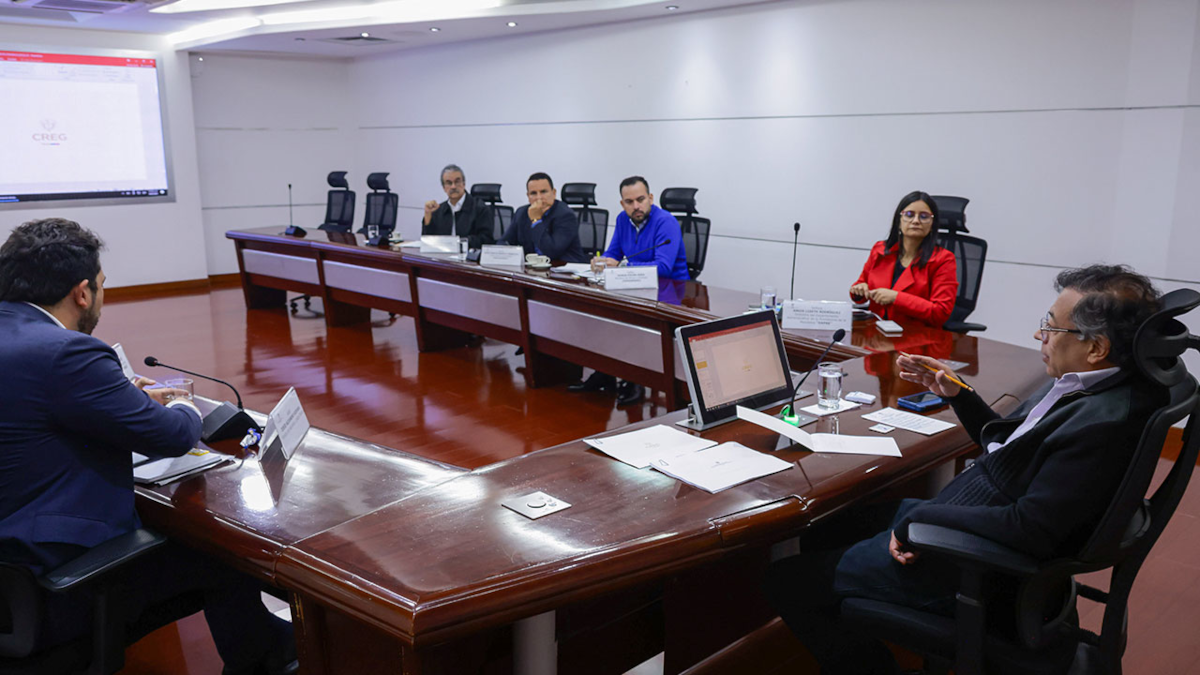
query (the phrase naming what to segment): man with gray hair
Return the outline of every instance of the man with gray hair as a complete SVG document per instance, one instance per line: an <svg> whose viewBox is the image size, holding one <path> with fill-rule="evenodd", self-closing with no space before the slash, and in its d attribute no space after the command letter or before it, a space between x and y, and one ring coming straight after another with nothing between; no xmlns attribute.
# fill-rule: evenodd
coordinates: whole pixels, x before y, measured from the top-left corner
<svg viewBox="0 0 1200 675"><path fill-rule="evenodd" d="M1169 401L1168 390L1143 377L1134 364L1133 347L1136 330L1159 308L1158 292L1147 278L1123 266L1094 265L1059 273L1054 287L1060 293L1033 333L1048 375L1053 379L1009 415L1001 418L976 392L959 387L957 376L947 365L926 356L899 356L900 376L948 400L965 429L982 450L982 456L930 500L907 499L886 508L868 508L803 537L802 554L773 564L765 588L780 615L822 665L822 673L896 673L896 662L880 641L840 630L835 620L842 600L849 597L879 600L952 616L959 575L951 565L936 556L926 557L908 546L910 523L940 525L989 539L1041 561L1078 554L1092 534L1128 470L1146 419ZM1013 590L1001 581L989 591L995 600L1010 596Z"/></svg>
<svg viewBox="0 0 1200 675"><path fill-rule="evenodd" d="M469 248L478 249L484 244L495 244L492 209L488 204L467 194L464 171L456 164L449 164L441 171L441 181L442 187L447 196L447 200L440 203L432 199L425 204L421 235L456 236L469 239Z"/></svg>

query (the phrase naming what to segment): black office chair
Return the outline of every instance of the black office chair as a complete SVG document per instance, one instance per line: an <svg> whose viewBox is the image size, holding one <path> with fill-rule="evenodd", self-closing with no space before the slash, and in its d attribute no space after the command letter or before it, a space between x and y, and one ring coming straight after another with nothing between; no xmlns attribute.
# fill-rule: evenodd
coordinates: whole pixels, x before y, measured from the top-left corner
<svg viewBox="0 0 1200 675"><path fill-rule="evenodd" d="M580 243L584 252L590 259L597 251L603 252L607 241L607 232L609 217L609 211L605 209L591 208L597 205L595 194L596 183L564 183L561 188L560 195L563 202L571 206L578 218Z"/></svg>
<svg viewBox="0 0 1200 675"><path fill-rule="evenodd" d="M398 194L391 192L387 178L388 172L378 172L369 174L367 182L372 191L366 195L365 210L363 225L358 234L367 234L369 227L373 225L378 226L381 239L386 240L394 230L396 225L398 206Z"/></svg>
<svg viewBox="0 0 1200 675"><path fill-rule="evenodd" d="M123 667L126 641L142 635L127 635L128 618L122 612L120 599L112 596L114 576L129 562L166 543L166 538L149 530L141 529L112 539L88 550L79 557L36 578L23 566L0 563L0 675L43 673L86 673L100 675L115 673ZM52 594L71 594L90 593L93 616L93 629L91 635L39 652L32 651L39 639L48 596Z"/></svg>
<svg viewBox="0 0 1200 675"><path fill-rule="evenodd" d="M704 268L711 226L711 220L697 216L695 194L698 188L665 188L657 201L659 206L676 216L681 226L690 278L696 280Z"/></svg>
<svg viewBox="0 0 1200 675"><path fill-rule="evenodd" d="M349 185L346 179L347 171L335 171L328 174L327 181L332 189L327 192L327 202L324 222L317 228L321 230L340 232L351 232L353 223L355 208L356 193L349 189Z"/></svg>
<svg viewBox="0 0 1200 675"><path fill-rule="evenodd" d="M848 630L861 630L937 659L952 661L957 675L988 673L1101 673L1119 675L1126 642L1128 596L1139 569L1185 493L1200 450L1200 392L1180 357L1187 349L1200 349L1200 336L1192 335L1176 318L1200 305L1200 293L1186 288L1163 296L1163 309L1142 325L1135 337L1135 365L1147 378L1170 388L1171 402L1148 418L1125 479L1083 549L1076 557L1041 562L984 538L941 526L910 524L909 542L928 556L943 555L960 567L963 575L954 619L874 600L848 599L842 602L840 620ZM989 618L986 593L991 575L1013 578L1020 584L1013 616ZM1168 475L1147 500L1147 496L1169 427L1190 416L1183 434L1183 446ZM1077 627L1076 596L1106 604L1099 635ZM1105 592L1076 582L1074 575L1111 569L1109 591Z"/></svg>
<svg viewBox="0 0 1200 675"><path fill-rule="evenodd" d="M494 226L494 240L499 241L507 229L515 211L513 207L501 204L501 184L483 183L471 185L470 194L474 197L481 199L489 204L492 209Z"/></svg>
<svg viewBox="0 0 1200 675"><path fill-rule="evenodd" d="M987 325L964 321L975 309L980 288L987 251L987 242L980 238L967 235L965 209L970 200L964 197L948 196L933 196L939 211L935 229L938 233L938 244L955 254L959 286L955 304L950 317L942 326L946 330L962 333L986 330Z"/></svg>

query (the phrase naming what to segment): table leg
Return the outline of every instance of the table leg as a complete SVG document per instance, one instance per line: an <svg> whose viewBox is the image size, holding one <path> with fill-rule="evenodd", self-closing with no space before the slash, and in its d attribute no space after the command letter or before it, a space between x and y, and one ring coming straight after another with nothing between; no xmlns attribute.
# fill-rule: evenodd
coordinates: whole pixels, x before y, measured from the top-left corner
<svg viewBox="0 0 1200 675"><path fill-rule="evenodd" d="M513 626L513 672L525 675L557 675L556 615L553 610L516 622Z"/></svg>

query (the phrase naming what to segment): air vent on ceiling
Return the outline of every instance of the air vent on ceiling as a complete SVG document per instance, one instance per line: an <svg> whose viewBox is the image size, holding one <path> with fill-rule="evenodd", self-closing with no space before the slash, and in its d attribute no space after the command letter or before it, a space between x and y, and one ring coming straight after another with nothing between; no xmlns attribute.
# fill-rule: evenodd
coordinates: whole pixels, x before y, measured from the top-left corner
<svg viewBox="0 0 1200 675"><path fill-rule="evenodd" d="M398 41L373 36L363 37L360 34L355 36L325 38L318 41L336 44L340 44L360 46L367 46L383 44L394 44Z"/></svg>
<svg viewBox="0 0 1200 675"><path fill-rule="evenodd" d="M149 4L138 0L39 0L29 6L39 9L92 13L100 14L121 11L140 4Z"/></svg>

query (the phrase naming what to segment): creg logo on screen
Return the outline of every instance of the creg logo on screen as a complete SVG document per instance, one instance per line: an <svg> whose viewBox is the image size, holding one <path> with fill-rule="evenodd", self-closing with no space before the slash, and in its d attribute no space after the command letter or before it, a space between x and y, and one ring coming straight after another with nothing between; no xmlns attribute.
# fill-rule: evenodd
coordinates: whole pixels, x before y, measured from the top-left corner
<svg viewBox="0 0 1200 675"><path fill-rule="evenodd" d="M54 119L47 118L41 120L41 126L43 130L32 133L32 139L37 142L43 145L60 145L68 141L68 136L64 133L55 131L57 123Z"/></svg>

